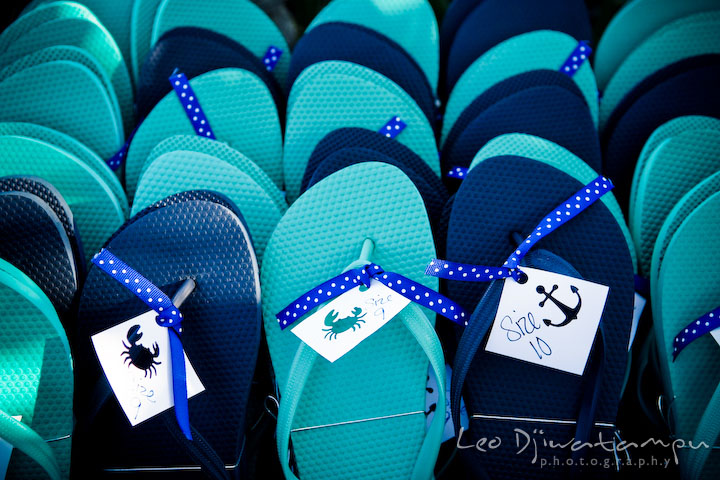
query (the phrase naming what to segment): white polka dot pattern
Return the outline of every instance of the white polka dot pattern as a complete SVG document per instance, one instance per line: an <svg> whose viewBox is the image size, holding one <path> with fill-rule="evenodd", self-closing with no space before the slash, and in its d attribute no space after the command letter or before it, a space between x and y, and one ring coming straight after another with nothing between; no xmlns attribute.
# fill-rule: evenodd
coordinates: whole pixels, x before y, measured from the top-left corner
<svg viewBox="0 0 720 480"><path fill-rule="evenodd" d="M277 47L271 45L267 50L263 58L263 63L267 71L273 71L275 68L283 52L283 50Z"/></svg>
<svg viewBox="0 0 720 480"><path fill-rule="evenodd" d="M680 353L680 352L696 339L715 329L720 327L720 306L699 318L688 325L678 333L674 340L673 351L673 362Z"/></svg>
<svg viewBox="0 0 720 480"><path fill-rule="evenodd" d="M461 167L457 166L459 167L453 167L447 174L448 177L453 178L464 179L468 172L469 168L465 167Z"/></svg>
<svg viewBox="0 0 720 480"><path fill-rule="evenodd" d="M389 138L394 138L398 136L408 125L397 116L393 116L378 132L382 134Z"/></svg>
<svg viewBox="0 0 720 480"><path fill-rule="evenodd" d="M559 70L560 72L572 77L577 72L580 67L588 58L592 51L588 44L584 41L580 41L577 46L563 64Z"/></svg>
<svg viewBox="0 0 720 480"><path fill-rule="evenodd" d="M216 138L193 90L185 74L181 73L173 73L169 80L179 100L183 106L184 110L194 129L197 135L215 140Z"/></svg>

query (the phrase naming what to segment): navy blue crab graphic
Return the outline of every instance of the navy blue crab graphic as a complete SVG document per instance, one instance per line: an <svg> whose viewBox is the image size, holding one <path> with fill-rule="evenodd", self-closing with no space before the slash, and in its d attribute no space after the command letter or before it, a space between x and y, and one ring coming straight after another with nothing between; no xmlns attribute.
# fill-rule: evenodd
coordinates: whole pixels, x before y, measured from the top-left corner
<svg viewBox="0 0 720 480"><path fill-rule="evenodd" d="M128 363L128 369L131 365L137 368L144 371L146 377L152 378L153 374L157 374L156 366L162 363L156 360L159 356L160 352L158 344L154 342L152 351L141 344L137 344L143 335L140 331L140 325L134 325L128 330L127 339L131 345L126 344L124 340L122 344L127 349L120 354L125 357L124 363Z"/></svg>

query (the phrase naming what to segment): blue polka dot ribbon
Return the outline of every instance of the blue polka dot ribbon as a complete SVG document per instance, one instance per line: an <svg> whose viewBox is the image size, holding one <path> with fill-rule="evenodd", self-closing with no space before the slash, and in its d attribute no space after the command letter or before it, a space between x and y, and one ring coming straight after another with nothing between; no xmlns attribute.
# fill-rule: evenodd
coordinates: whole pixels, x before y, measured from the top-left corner
<svg viewBox="0 0 720 480"><path fill-rule="evenodd" d="M462 307L453 301L422 285L396 273L384 271L381 267L372 263L347 271L315 287L301 296L276 315L280 326L283 330L321 304L351 290L361 285L370 286L371 279L375 279L404 297L445 317L461 325L467 325L468 317Z"/></svg>
<svg viewBox="0 0 720 480"><path fill-rule="evenodd" d="M406 128L407 124L401 120L399 116L393 116L378 132L382 134L389 138L395 138Z"/></svg>
<svg viewBox="0 0 720 480"><path fill-rule="evenodd" d="M158 314L155 321L161 326L167 328L169 333L173 384L173 394L176 418L180 428L187 439L192 440L190 427L187 394L185 362L182 344L180 338L182 331L182 313L160 289L113 254L108 249L103 249L92 259L92 263L133 293L137 297Z"/></svg>
<svg viewBox="0 0 720 480"><path fill-rule="evenodd" d="M124 144L110 159L106 160L107 165L114 171L118 170L122 165L124 161L131 142L134 136L138 129L140 124L138 124L132 132Z"/></svg>
<svg viewBox="0 0 720 480"><path fill-rule="evenodd" d="M453 178L464 179L467 174L469 170L468 168L464 167L453 167L447 174L448 177Z"/></svg>
<svg viewBox="0 0 720 480"><path fill-rule="evenodd" d="M688 325L678 333L674 340L673 349L673 362L677 357L690 343L709 332L720 327L720 306L699 318Z"/></svg>
<svg viewBox="0 0 720 480"><path fill-rule="evenodd" d="M592 50L586 41L579 41L578 44L559 69L560 72L572 77L577 72L580 67L589 57L592 51Z"/></svg>
<svg viewBox="0 0 720 480"><path fill-rule="evenodd" d="M216 138L213 132L196 95L193 90L185 74L175 72L170 76L169 80L181 104L197 135L215 140Z"/></svg>
<svg viewBox="0 0 720 480"><path fill-rule="evenodd" d="M500 278L511 277L519 281L524 275L518 267L520 261L534 245L544 237L576 216L615 187L606 177L599 176L588 184L549 213L545 218L508 258L501 267L495 267L465 264L438 259L431 261L425 271L426 275L442 278L466 281L485 282Z"/></svg>
<svg viewBox="0 0 720 480"><path fill-rule="evenodd" d="M283 50L277 47L271 45L267 50L263 58L263 63L267 71L273 71L279 61L280 57L283 53Z"/></svg>

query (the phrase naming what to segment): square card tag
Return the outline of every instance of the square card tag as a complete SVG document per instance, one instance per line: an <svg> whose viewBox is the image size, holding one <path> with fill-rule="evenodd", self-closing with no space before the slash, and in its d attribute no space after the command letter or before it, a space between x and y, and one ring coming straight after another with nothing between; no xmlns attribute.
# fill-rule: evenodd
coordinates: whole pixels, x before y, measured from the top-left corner
<svg viewBox="0 0 720 480"><path fill-rule="evenodd" d="M7 474L7 471L12 453L13 449L13 445L4 440L5 439L0 438L0 480L4 480ZM13 416L14 420L20 421L22 420L22 416Z"/></svg>
<svg viewBox="0 0 720 480"><path fill-rule="evenodd" d="M609 290L607 286L533 268L523 268L529 279L524 285L512 279L505 280L498 309L486 347L487 351L582 376L600 322Z"/></svg>
<svg viewBox="0 0 720 480"><path fill-rule="evenodd" d="M373 278L369 288L361 285L352 289L320 308L292 329L293 333L319 354L332 363L357 346L361 342L383 326L410 303L408 299Z"/></svg>
<svg viewBox="0 0 720 480"><path fill-rule="evenodd" d="M145 313L93 335L91 339L102 368L111 387L132 427L163 412L174 405L169 334L166 327L159 326L155 320L157 313L151 310ZM185 359L188 399L205 389L185 353Z"/></svg>

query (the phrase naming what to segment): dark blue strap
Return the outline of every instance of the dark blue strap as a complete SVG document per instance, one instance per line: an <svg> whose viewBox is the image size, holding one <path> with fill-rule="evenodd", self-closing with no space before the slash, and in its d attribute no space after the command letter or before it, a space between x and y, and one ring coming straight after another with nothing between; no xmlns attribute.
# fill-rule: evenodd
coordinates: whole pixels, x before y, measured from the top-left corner
<svg viewBox="0 0 720 480"><path fill-rule="evenodd" d="M110 158L106 160L107 165L112 169L110 170L116 171L120 168L125 160L129 147L140 125L140 121L133 130L121 148Z"/></svg>
<svg viewBox="0 0 720 480"><path fill-rule="evenodd" d="M397 116L393 116L378 132L382 134L389 138L394 138L398 136L408 125Z"/></svg>
<svg viewBox="0 0 720 480"><path fill-rule="evenodd" d="M591 47L584 41L579 41L577 46L571 53L560 68L559 71L571 77L574 76L582 64L587 61L592 51Z"/></svg>
<svg viewBox="0 0 720 480"><path fill-rule="evenodd" d="M673 346L673 362L680 353L691 343L702 336L720 327L720 306L702 316L689 324L676 335Z"/></svg>
<svg viewBox="0 0 720 480"><path fill-rule="evenodd" d="M456 166L451 169L447 174L448 177L452 178L463 179L467 176L469 169L470 168Z"/></svg>
<svg viewBox="0 0 720 480"><path fill-rule="evenodd" d="M278 63L280 58L283 53L283 50L277 47L271 45L266 51L262 61L267 71L273 71Z"/></svg>
<svg viewBox="0 0 720 480"><path fill-rule="evenodd" d="M175 72L170 76L169 80L183 108L197 135L215 140L216 138L212 130L208 120L203 110L197 97L184 73L179 73Z"/></svg>

